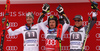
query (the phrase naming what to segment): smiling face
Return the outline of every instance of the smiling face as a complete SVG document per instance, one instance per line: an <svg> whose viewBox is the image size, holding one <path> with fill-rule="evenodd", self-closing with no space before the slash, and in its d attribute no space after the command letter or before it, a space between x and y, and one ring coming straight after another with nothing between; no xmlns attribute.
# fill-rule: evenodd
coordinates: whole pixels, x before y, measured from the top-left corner
<svg viewBox="0 0 100 51"><path fill-rule="evenodd" d="M33 22L33 18L31 17L26 17L26 20L27 24L32 24Z"/></svg>
<svg viewBox="0 0 100 51"><path fill-rule="evenodd" d="M78 18L75 18L74 21L75 21L75 25L76 27L80 27L82 24L82 20Z"/></svg>
<svg viewBox="0 0 100 51"><path fill-rule="evenodd" d="M56 27L56 21L54 20L50 20L49 23L49 27L52 29Z"/></svg>

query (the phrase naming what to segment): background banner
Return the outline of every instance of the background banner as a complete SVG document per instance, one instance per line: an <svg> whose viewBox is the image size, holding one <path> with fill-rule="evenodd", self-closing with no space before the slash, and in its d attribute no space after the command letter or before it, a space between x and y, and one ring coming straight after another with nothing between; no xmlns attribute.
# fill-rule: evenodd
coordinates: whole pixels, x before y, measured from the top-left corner
<svg viewBox="0 0 100 51"><path fill-rule="evenodd" d="M14 30L20 27L21 26L25 25L26 23L26 19L25 21L26 17L26 13L29 12L33 12L34 16L35 15L34 19L34 23L37 24L37 20L39 17L42 11L42 8L43 4L11 4L10 11L10 17L8 18L10 23L10 28L11 26L12 30ZM92 8L91 10L91 3L56 3L57 4L52 3L51 5L50 3L50 12L46 14L45 18L44 16L44 21L46 20L48 16L53 15L57 16L58 18L58 11L57 13L56 9L58 6L60 4L63 6L65 14L67 15L70 20L72 26L73 25L74 25L73 17L74 19L75 15L82 15L83 17L83 21L84 19L83 24L84 26L87 25L88 21L88 16L91 12ZM100 14L98 14L97 18L97 22L91 30L88 37L86 44L85 50L88 51L100 51ZM10 36L7 34L6 33L4 44L4 51L23 51L23 36L22 34L15 36ZM64 38L62 42L62 51L69 51L70 47L69 46L70 42L69 44L70 41L69 40L70 36L68 32L66 30L66 34L65 32L63 39ZM40 40L39 43L40 41L39 45L40 43L39 50L41 51L45 51L45 45L44 47L45 43L44 34L41 30L40 36ZM0 19L1 21L4 15L5 5L0 5ZM2 30L2 24L0 21L0 33ZM100 7L100 3L98 3L99 5L98 5L100 9Z"/></svg>

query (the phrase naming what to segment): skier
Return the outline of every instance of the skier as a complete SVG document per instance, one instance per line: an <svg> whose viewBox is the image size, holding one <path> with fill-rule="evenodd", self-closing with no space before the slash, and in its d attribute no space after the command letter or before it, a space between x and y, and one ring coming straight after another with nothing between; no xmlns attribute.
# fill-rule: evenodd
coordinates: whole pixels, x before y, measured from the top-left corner
<svg viewBox="0 0 100 51"><path fill-rule="evenodd" d="M26 20L27 24L26 24L23 26L22 26L19 28L13 31L12 30L9 26L7 27L8 29L9 36L13 36L18 35L22 33L23 34L24 42L24 51L35 51L33 50L38 51L39 51L39 37L40 29L39 24L35 24L35 26L33 20L34 20L34 16L32 12L28 12L27 14L26 12ZM44 13L43 11L40 17L44 17L44 14L48 12L46 12ZM45 24L43 25L47 25L47 21L43 22ZM44 4L44 6L45 6L45 5ZM47 7L47 9L48 9L48 8Z"/></svg>
<svg viewBox="0 0 100 51"><path fill-rule="evenodd" d="M41 17L39 17L38 22L41 26L40 26L43 31L45 33L45 48L46 48L46 51L55 51L55 48L58 48L54 46L56 45L56 40L61 40L61 38L56 37L57 36L57 25L58 25L58 20L56 16L52 15L48 18L48 27L44 25L44 23L41 22L41 19L40 19ZM70 23L69 23L69 20L65 14L62 7L60 7L60 10L57 9L58 13L61 14L64 19L66 23L65 22L63 28L62 32L66 32L64 31L67 28L68 28ZM45 12L47 12L47 10ZM64 26L66 26L64 27ZM57 39L55 40L55 39ZM43 18L43 17L42 17ZM41 23L40 22L41 22ZM59 48L59 47L58 47Z"/></svg>
<svg viewBox="0 0 100 51"><path fill-rule="evenodd" d="M93 4L95 4L97 6L98 4L97 3L93 3L91 6L92 7L93 11L92 11L92 20L91 19L89 23L90 23L90 26L88 27L88 25L85 26L83 27L82 22L83 22L83 17L81 15L76 15L75 18L73 19L75 21L75 25L74 26L71 26L68 28L68 31L70 35L70 51L82 51L82 48L84 47L84 44L86 39L85 38L86 38L86 33L89 33L89 32L92 28L95 23L95 24L97 19L96 16L97 16L97 12L96 12L97 10L96 10L95 6ZM64 33L62 34L62 37L63 37ZM83 51L86 51L83 49ZM89 28L89 29L88 28ZM87 30L88 29L88 30ZM88 31L88 32L87 32Z"/></svg>

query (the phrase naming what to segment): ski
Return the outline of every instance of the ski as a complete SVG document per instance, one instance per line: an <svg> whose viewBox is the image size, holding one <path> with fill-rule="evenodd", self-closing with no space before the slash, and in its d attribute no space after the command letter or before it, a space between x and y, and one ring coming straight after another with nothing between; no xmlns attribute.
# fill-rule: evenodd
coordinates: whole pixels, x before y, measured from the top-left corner
<svg viewBox="0 0 100 51"><path fill-rule="evenodd" d="M4 40L6 32L6 29L8 21L9 14L10 4L10 0L6 0L5 11L4 17L2 19L2 30L3 28L1 35L1 39L0 50L3 51L5 50L3 48L4 44Z"/></svg>
<svg viewBox="0 0 100 51"><path fill-rule="evenodd" d="M59 24L57 28L57 36L55 37L60 38L61 38L62 30L62 24ZM61 40L56 40L56 42L55 51L61 51Z"/></svg>
<svg viewBox="0 0 100 51"><path fill-rule="evenodd" d="M85 40L83 42L82 51L84 51L85 46L88 35L90 27L91 21L91 17L89 15L88 21L87 30L86 31Z"/></svg>

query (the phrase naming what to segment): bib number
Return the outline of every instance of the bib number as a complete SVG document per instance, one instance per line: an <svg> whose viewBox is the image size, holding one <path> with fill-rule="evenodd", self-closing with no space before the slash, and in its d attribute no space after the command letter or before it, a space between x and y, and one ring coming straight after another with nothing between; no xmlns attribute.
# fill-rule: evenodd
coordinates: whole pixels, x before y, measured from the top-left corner
<svg viewBox="0 0 100 51"><path fill-rule="evenodd" d="M71 36L71 40L76 40L81 41L82 39L82 38L81 34L77 33L73 33Z"/></svg>
<svg viewBox="0 0 100 51"><path fill-rule="evenodd" d="M37 33L34 31L29 31L25 33L25 39L36 38L37 38Z"/></svg>
<svg viewBox="0 0 100 51"><path fill-rule="evenodd" d="M55 45L56 44L56 40L50 39L46 39L46 45Z"/></svg>

